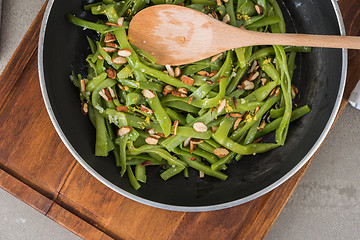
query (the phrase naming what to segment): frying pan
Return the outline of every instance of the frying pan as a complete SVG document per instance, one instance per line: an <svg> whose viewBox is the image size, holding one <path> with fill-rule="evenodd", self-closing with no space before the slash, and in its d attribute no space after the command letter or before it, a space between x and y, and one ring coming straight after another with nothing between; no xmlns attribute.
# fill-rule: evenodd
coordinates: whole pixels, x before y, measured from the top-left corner
<svg viewBox="0 0 360 240"><path fill-rule="evenodd" d="M180 211L207 211L227 208L241 204L259 197L280 185L300 169L316 151L329 131L337 113L344 89L347 66L347 51L342 49L334 49L314 48L311 53L299 54L297 58L297 67L293 82L299 88L300 94L299 106L307 104L313 109L309 114L291 124L285 146L266 153L242 158L239 162L231 163L225 173L230 176L225 182L211 177L199 178L197 171L189 171L190 178L186 179L180 174L166 181L162 180L159 175L160 168L154 166L147 171L148 181L137 191L133 189L126 177L121 178L113 157L98 157L94 156L95 131L87 117L81 115L78 89L74 87L69 78L72 71L86 75L87 69L84 59L90 51L85 36L96 37L93 32L84 31L66 21L66 14L70 12L89 20L96 20L88 13L83 11L81 5L96 1L50 0L44 16L40 34L38 54L40 83L45 104L55 129L66 146L80 164L96 178L111 189L129 198L144 204L164 209ZM335 0L278 0L284 14L288 32L316 34L346 35L339 8Z"/></svg>

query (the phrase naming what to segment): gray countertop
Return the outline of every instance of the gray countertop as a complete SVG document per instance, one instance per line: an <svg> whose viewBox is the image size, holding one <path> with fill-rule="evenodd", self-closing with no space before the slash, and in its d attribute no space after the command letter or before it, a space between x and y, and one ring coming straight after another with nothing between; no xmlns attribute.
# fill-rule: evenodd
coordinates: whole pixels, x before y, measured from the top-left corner
<svg viewBox="0 0 360 240"><path fill-rule="evenodd" d="M316 156L302 180L267 236L267 239L286 240L291 239L295 240L312 239L358 239L360 235L360 176L359 172L360 164L360 130L359 126L360 120L360 111L348 106L347 107ZM8 240L17 239L54 239L79 239L78 237L6 192L0 189L0 200L1 204L0 213L0 239ZM0 72L2 72L19 43L43 4L45 0L4 0L3 4L0 37Z"/></svg>

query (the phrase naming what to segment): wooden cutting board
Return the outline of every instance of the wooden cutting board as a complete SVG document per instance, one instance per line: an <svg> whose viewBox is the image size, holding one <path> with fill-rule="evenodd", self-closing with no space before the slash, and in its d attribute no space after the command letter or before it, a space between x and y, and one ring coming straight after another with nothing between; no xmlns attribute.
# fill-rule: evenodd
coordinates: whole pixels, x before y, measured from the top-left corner
<svg viewBox="0 0 360 240"><path fill-rule="evenodd" d="M307 169L311 161L280 187L257 199L239 206L223 210L199 213L176 212L153 208L130 200L112 191L89 174L72 156L61 141L51 123L46 111L41 95L38 78L37 65L37 48L40 25L45 8L44 5L0 77L0 186L7 191L81 237L87 239L249 239L263 239L269 230ZM339 0L348 35L360 35L360 0ZM356 70L360 63L360 53L355 51L349 51L349 68L346 88L339 115L345 107L350 93L360 76L360 71Z"/></svg>

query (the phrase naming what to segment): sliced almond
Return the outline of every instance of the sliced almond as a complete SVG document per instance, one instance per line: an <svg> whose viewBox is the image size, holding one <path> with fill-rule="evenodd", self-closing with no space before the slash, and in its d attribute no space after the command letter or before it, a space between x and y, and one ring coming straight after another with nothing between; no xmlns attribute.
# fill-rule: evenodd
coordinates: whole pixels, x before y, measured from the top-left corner
<svg viewBox="0 0 360 240"><path fill-rule="evenodd" d="M249 81L253 81L259 77L260 73L258 71L254 71L256 72L251 73L249 77Z"/></svg>
<svg viewBox="0 0 360 240"><path fill-rule="evenodd" d="M114 43L113 43L109 42L111 43L106 43L106 46L114 48L118 48L118 45Z"/></svg>
<svg viewBox="0 0 360 240"><path fill-rule="evenodd" d="M185 75L182 75L180 78L181 81L187 85L192 86L194 83L194 79L191 78Z"/></svg>
<svg viewBox="0 0 360 240"><path fill-rule="evenodd" d="M112 47L102 47L102 49L106 52L113 53L111 52L116 52L117 49Z"/></svg>
<svg viewBox="0 0 360 240"><path fill-rule="evenodd" d="M268 96L273 97L274 96L276 89L275 87L270 93L270 95Z"/></svg>
<svg viewBox="0 0 360 240"><path fill-rule="evenodd" d="M110 94L112 99L116 99L116 96L114 90L110 87L107 88Z"/></svg>
<svg viewBox="0 0 360 240"><path fill-rule="evenodd" d="M218 148L214 149L214 154L220 157L225 157L230 153L226 148L220 147L222 148Z"/></svg>
<svg viewBox="0 0 360 240"><path fill-rule="evenodd" d="M148 108L145 106L141 104L140 109L141 111L149 114L153 114L154 113L152 109Z"/></svg>
<svg viewBox="0 0 360 240"><path fill-rule="evenodd" d="M178 97L185 98L188 96L185 94L180 92L179 89L176 89L171 92L172 95Z"/></svg>
<svg viewBox="0 0 360 240"><path fill-rule="evenodd" d="M157 133L157 135L159 135L161 137L165 138L166 137L167 138L164 133Z"/></svg>
<svg viewBox="0 0 360 240"><path fill-rule="evenodd" d="M254 60L251 67L248 72L248 73L252 73L254 71L258 64L257 60Z"/></svg>
<svg viewBox="0 0 360 240"><path fill-rule="evenodd" d="M199 178L204 178L205 176L204 172L200 171L199 172Z"/></svg>
<svg viewBox="0 0 360 240"><path fill-rule="evenodd" d="M275 90L275 95L278 96L279 95L281 91L280 87L277 87L276 92Z"/></svg>
<svg viewBox="0 0 360 240"><path fill-rule="evenodd" d="M209 73L206 71L202 70L196 73L199 75L202 76L209 76Z"/></svg>
<svg viewBox="0 0 360 240"><path fill-rule="evenodd" d="M258 14L261 15L263 14L263 10L261 6L259 5L255 5L255 9Z"/></svg>
<svg viewBox="0 0 360 240"><path fill-rule="evenodd" d="M230 19L229 14L227 14L223 17L222 22L223 22L227 24L231 23L230 22Z"/></svg>
<svg viewBox="0 0 360 240"><path fill-rule="evenodd" d="M178 90L180 93L187 94L188 92L186 88L178 88Z"/></svg>
<svg viewBox="0 0 360 240"><path fill-rule="evenodd" d="M254 83L248 80L244 80L241 85L243 89L247 90L251 90L255 88L255 87Z"/></svg>
<svg viewBox="0 0 360 240"><path fill-rule="evenodd" d="M261 80L262 85L266 85L267 84L267 80L268 79L264 78L259 79Z"/></svg>
<svg viewBox="0 0 360 240"><path fill-rule="evenodd" d="M117 25L121 27L122 27L123 21L124 23L124 18L123 17L119 17L117 20Z"/></svg>
<svg viewBox="0 0 360 240"><path fill-rule="evenodd" d="M234 96L232 99L234 105L235 111L237 108L237 98Z"/></svg>
<svg viewBox="0 0 360 240"><path fill-rule="evenodd" d="M258 128L258 130L260 130L264 129L264 128L266 125L266 121L263 119L260 124Z"/></svg>
<svg viewBox="0 0 360 240"><path fill-rule="evenodd" d="M195 161L197 159L195 157L191 157L190 159L191 161Z"/></svg>
<svg viewBox="0 0 360 240"><path fill-rule="evenodd" d="M118 64L125 64L127 61L127 59L121 56L118 56L112 59L112 61L113 63Z"/></svg>
<svg viewBox="0 0 360 240"><path fill-rule="evenodd" d="M121 49L117 51L118 55L119 56L124 57L128 57L132 55L132 51L129 49Z"/></svg>
<svg viewBox="0 0 360 240"><path fill-rule="evenodd" d="M209 129L208 128L203 122L195 122L193 125L193 129L198 132L205 132Z"/></svg>
<svg viewBox="0 0 360 240"><path fill-rule="evenodd" d="M174 71L174 77L179 77L181 74L181 69L178 67L176 67Z"/></svg>
<svg viewBox="0 0 360 240"><path fill-rule="evenodd" d="M116 109L117 111L122 112L126 112L130 109L126 106L117 106Z"/></svg>
<svg viewBox="0 0 360 240"><path fill-rule="evenodd" d="M202 143L205 141L202 139L192 139L189 141L195 145L197 145Z"/></svg>
<svg viewBox="0 0 360 240"><path fill-rule="evenodd" d="M100 60L104 60L104 58L100 55L98 55L98 59Z"/></svg>
<svg viewBox="0 0 360 240"><path fill-rule="evenodd" d="M292 99L295 99L297 95L299 92L298 88L293 85L291 85L291 93Z"/></svg>
<svg viewBox="0 0 360 240"><path fill-rule="evenodd" d="M108 43L116 41L115 35L111 33L107 33L104 40L105 43Z"/></svg>
<svg viewBox="0 0 360 240"><path fill-rule="evenodd" d="M111 79L116 79L116 71L114 69L110 68L106 70L107 76Z"/></svg>
<svg viewBox="0 0 360 240"><path fill-rule="evenodd" d="M154 134L155 135L151 135L149 136L157 139L160 139L162 137L160 135Z"/></svg>
<svg viewBox="0 0 360 240"><path fill-rule="evenodd" d="M148 89L144 89L143 91L142 89L142 93L144 97L152 99L152 98L156 97L156 95L153 91Z"/></svg>
<svg viewBox="0 0 360 240"><path fill-rule="evenodd" d="M103 88L100 92L99 90L99 94L104 100L109 101L110 101L110 97L109 99L105 92Z"/></svg>
<svg viewBox="0 0 360 240"><path fill-rule="evenodd" d="M214 85L214 82L210 80L206 80L207 83L211 85Z"/></svg>
<svg viewBox="0 0 360 240"><path fill-rule="evenodd" d="M236 130L241 122L242 120L241 116L239 119L238 117L234 123L233 129Z"/></svg>
<svg viewBox="0 0 360 240"><path fill-rule="evenodd" d="M85 79L81 79L80 81L81 91L85 92L86 90L86 88Z"/></svg>
<svg viewBox="0 0 360 240"><path fill-rule="evenodd" d="M186 147L189 145L191 138L187 138L183 143L183 146Z"/></svg>
<svg viewBox="0 0 360 240"><path fill-rule="evenodd" d="M262 139L263 138L259 138L254 141L252 142L255 143L259 143Z"/></svg>
<svg viewBox="0 0 360 240"><path fill-rule="evenodd" d="M238 113L230 113L230 116L236 118L242 117L242 114Z"/></svg>
<svg viewBox="0 0 360 240"><path fill-rule="evenodd" d="M211 72L210 71L209 77L212 77L214 76L219 72L215 70Z"/></svg>
<svg viewBox="0 0 360 240"><path fill-rule="evenodd" d="M140 166L145 166L152 165L152 162L148 160L142 162L141 161Z"/></svg>
<svg viewBox="0 0 360 240"><path fill-rule="evenodd" d="M260 109L260 107L258 105L255 110L254 114L257 114Z"/></svg>
<svg viewBox="0 0 360 240"><path fill-rule="evenodd" d="M192 154L194 149L196 148L196 145L194 144L190 141L190 154Z"/></svg>
<svg viewBox="0 0 360 240"><path fill-rule="evenodd" d="M219 113L224 110L226 105L227 101L228 100L224 99L220 102L217 112L218 113Z"/></svg>
<svg viewBox="0 0 360 240"><path fill-rule="evenodd" d="M216 0L217 6L220 6L222 4L221 0Z"/></svg>
<svg viewBox="0 0 360 240"><path fill-rule="evenodd" d="M149 135L155 135L156 133L154 128L148 130Z"/></svg>
<svg viewBox="0 0 360 240"><path fill-rule="evenodd" d="M218 19L218 16L215 11L212 11L211 14L213 18Z"/></svg>
<svg viewBox="0 0 360 240"><path fill-rule="evenodd" d="M105 25L112 26L119 26L117 24L109 22L106 22Z"/></svg>
<svg viewBox="0 0 360 240"><path fill-rule="evenodd" d="M194 96L191 96L188 101L188 104L191 104L193 97Z"/></svg>
<svg viewBox="0 0 360 240"><path fill-rule="evenodd" d="M222 53L220 53L216 55L212 57L211 57L210 61L211 63L215 61L221 57L222 57Z"/></svg>
<svg viewBox="0 0 360 240"><path fill-rule="evenodd" d="M164 88L163 93L164 96L170 93L176 89L174 87L170 85L166 85Z"/></svg>
<svg viewBox="0 0 360 240"><path fill-rule="evenodd" d="M146 138L145 141L147 144L152 145L157 145L158 141L158 139L152 136L150 136Z"/></svg>
<svg viewBox="0 0 360 240"><path fill-rule="evenodd" d="M81 111L83 115L87 115L88 111L88 104L85 102L81 102Z"/></svg>
<svg viewBox="0 0 360 240"><path fill-rule="evenodd" d="M177 132L178 124L179 126L179 121L177 120L175 120L172 127L173 132L173 136L175 136Z"/></svg>
<svg viewBox="0 0 360 240"><path fill-rule="evenodd" d="M117 131L118 135L119 136L124 136L129 133L130 133L131 129L131 127L127 126L119 128L118 133Z"/></svg>
<svg viewBox="0 0 360 240"><path fill-rule="evenodd" d="M173 68L169 65L165 65L167 71L169 76L174 77L175 77L175 74Z"/></svg>

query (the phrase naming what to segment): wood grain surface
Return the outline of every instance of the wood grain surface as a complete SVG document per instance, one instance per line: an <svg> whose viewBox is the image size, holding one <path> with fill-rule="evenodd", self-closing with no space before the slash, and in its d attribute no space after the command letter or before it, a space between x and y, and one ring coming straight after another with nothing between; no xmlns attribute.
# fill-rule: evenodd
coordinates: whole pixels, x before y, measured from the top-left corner
<svg viewBox="0 0 360 240"><path fill-rule="evenodd" d="M37 70L37 44L39 29L44 9L43 7L13 56L0 78L0 93L2 97L0 101L0 186L4 189L42 213L85 239L215 239L263 239L266 235L305 172L311 161L281 186L259 198L236 207L217 211L197 213L174 212L151 207L135 202L120 195L111 190L90 175L72 156L63 144L54 129L48 116L41 96ZM357 25L360 21L360 1L356 0L339 0L348 35L360 35L360 29ZM349 51L349 68L346 88L340 111L345 108L350 93L360 76L360 71L356 70L360 63L360 54L355 51Z"/></svg>

